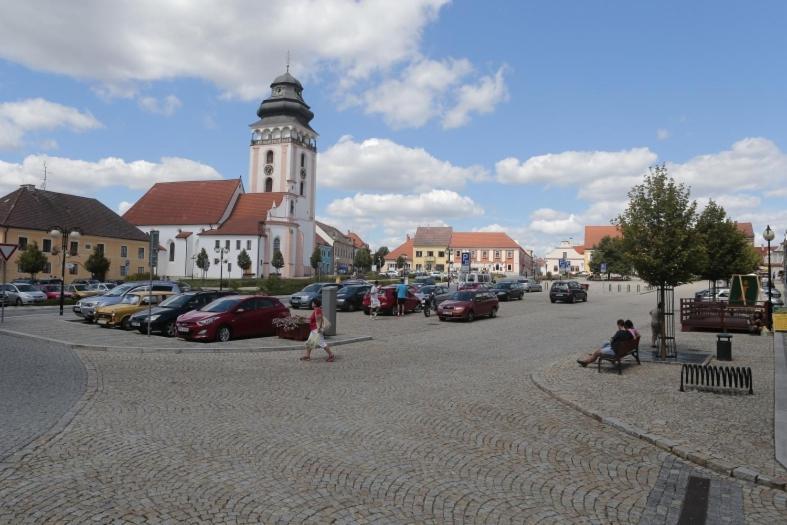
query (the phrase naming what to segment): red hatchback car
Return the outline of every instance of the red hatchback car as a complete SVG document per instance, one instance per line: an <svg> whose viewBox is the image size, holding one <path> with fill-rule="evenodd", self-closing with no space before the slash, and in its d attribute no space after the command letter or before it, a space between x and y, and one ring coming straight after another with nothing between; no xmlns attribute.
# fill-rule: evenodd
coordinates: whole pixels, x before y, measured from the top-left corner
<svg viewBox="0 0 787 525"><path fill-rule="evenodd" d="M464 290L456 292L450 299L444 301L438 305L437 312L440 320L444 321L448 319L461 319L469 322L473 321L476 317L485 315L491 318L496 317L499 306L498 300L495 294L487 291L469 291Z"/></svg>
<svg viewBox="0 0 787 525"><path fill-rule="evenodd" d="M275 335L275 328L272 324L273 319L288 316L290 310L274 297L262 296L230 296L217 299L197 310L185 313L177 318L176 324L178 336L190 340L216 341L225 342L233 338Z"/></svg>
<svg viewBox="0 0 787 525"><path fill-rule="evenodd" d="M393 314L397 303L396 292L396 285L389 285L382 288L379 294L380 306L379 313ZM414 294L415 288L408 285L408 293L405 304L405 313L416 311L421 306L421 302ZM370 305L371 301L369 292L364 297L362 301L364 313L368 315L370 312Z"/></svg>

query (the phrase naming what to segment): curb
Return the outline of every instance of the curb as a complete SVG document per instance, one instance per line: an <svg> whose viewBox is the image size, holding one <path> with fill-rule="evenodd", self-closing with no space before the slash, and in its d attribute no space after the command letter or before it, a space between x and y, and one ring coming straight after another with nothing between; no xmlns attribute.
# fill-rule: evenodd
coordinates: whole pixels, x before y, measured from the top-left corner
<svg viewBox="0 0 787 525"><path fill-rule="evenodd" d="M638 427L617 418L605 416L600 413L582 406L572 400L564 397L549 389L536 378L536 373L531 373L530 378L534 385L548 395L562 403L595 420L631 436L647 442L665 451L673 454L685 460L723 475L747 481L770 488L787 492L787 478L772 478L746 466L738 466L715 457L705 451L680 445L669 438L648 432Z"/></svg>
<svg viewBox="0 0 787 525"><path fill-rule="evenodd" d="M144 354L149 353L173 353L177 354L186 353L265 353L281 351L303 350L303 343L277 346L262 346L253 348L237 347L214 347L198 348L192 347L184 348L162 347L138 347L83 344L3 329L0 329L0 334L19 338L23 338L49 342L63 345L72 350L86 350ZM330 347L340 346L372 340L373 336L358 336L340 340L328 340Z"/></svg>

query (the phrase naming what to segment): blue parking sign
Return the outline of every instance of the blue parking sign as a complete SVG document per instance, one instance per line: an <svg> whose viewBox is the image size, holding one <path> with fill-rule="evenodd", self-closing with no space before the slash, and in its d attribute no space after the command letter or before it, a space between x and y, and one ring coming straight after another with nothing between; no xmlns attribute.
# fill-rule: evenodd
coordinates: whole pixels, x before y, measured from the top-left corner
<svg viewBox="0 0 787 525"><path fill-rule="evenodd" d="M462 252L461 257L461 263L464 267L464 265L469 265L470 263L470 253L468 252Z"/></svg>

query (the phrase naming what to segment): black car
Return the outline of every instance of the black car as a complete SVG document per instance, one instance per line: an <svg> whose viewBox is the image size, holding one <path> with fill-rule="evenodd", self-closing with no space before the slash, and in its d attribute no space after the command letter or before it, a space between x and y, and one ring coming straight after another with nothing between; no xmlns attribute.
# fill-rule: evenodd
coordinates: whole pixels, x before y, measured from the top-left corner
<svg viewBox="0 0 787 525"><path fill-rule="evenodd" d="M345 286L337 291L336 300L337 298L337 308L344 311L355 311L363 308L362 304L364 295L371 289L371 285L364 284L360 285L353 285Z"/></svg>
<svg viewBox="0 0 787 525"><path fill-rule="evenodd" d="M175 337L177 333L175 322L178 316L187 312L198 309L220 297L228 295L236 295L238 292L228 291L198 291L196 292L188 292L170 297L152 309L150 315L151 332L158 332L167 337ZM147 333L148 327L148 310L146 309L131 316L129 322L131 329L137 329L142 333Z"/></svg>
<svg viewBox="0 0 787 525"><path fill-rule="evenodd" d="M499 301L507 301L516 299L521 300L523 297L525 290L523 286L517 282L509 281L502 281L495 284L489 291L497 296Z"/></svg>
<svg viewBox="0 0 787 525"><path fill-rule="evenodd" d="M587 290L575 281L555 281L551 286L549 294L551 302L562 301L573 303L577 301L587 302Z"/></svg>

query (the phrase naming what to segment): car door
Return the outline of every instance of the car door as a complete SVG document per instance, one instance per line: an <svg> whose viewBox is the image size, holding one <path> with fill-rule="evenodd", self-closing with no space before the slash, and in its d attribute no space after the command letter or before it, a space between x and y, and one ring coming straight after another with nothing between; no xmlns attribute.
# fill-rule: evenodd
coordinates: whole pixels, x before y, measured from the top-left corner
<svg viewBox="0 0 787 525"><path fill-rule="evenodd" d="M476 294L474 299L475 303L475 308L476 316L487 315L490 313L491 307L491 299L492 294L487 292L480 292Z"/></svg>
<svg viewBox="0 0 787 525"><path fill-rule="evenodd" d="M258 336L273 335L275 332L272 322L275 313L274 302L271 298L263 297L255 297L254 323L251 335Z"/></svg>
<svg viewBox="0 0 787 525"><path fill-rule="evenodd" d="M250 298L241 301L232 313L230 323L233 336L245 337L254 333L254 326L256 318L255 306L255 298Z"/></svg>

